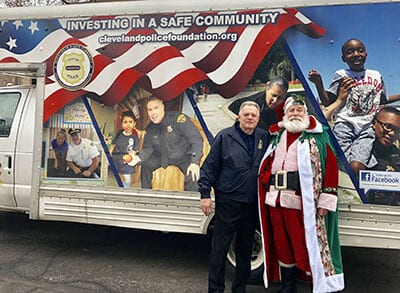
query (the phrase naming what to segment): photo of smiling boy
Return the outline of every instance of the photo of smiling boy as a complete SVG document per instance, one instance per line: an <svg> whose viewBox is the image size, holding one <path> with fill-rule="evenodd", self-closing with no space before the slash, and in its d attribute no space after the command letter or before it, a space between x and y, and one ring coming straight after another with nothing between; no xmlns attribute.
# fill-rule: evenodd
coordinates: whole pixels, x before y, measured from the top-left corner
<svg viewBox="0 0 400 293"><path fill-rule="evenodd" d="M358 176L360 170L373 167L378 163L372 154L372 146L375 139L375 135L371 124L374 116L378 111L381 104L387 104L389 100L386 95L384 83L382 76L377 70L365 69L365 63L368 55L364 43L358 39L352 38L343 43L342 50L342 59L350 68L337 70L328 89L324 91L321 77L315 69L312 69L309 74L309 79L316 85L320 98L322 104L326 106L335 102L340 94L344 95L344 100L341 106L336 111L336 118L333 125L333 132L349 163L356 176Z"/></svg>

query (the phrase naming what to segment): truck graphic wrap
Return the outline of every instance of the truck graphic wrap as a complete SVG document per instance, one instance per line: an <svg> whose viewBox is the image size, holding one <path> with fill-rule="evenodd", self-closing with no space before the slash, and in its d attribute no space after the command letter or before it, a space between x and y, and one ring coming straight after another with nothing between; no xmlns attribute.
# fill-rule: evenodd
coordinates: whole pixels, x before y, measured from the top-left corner
<svg viewBox="0 0 400 293"><path fill-rule="evenodd" d="M315 38L322 36L325 31L295 9L273 9L269 10L252 10L212 13L173 14L118 16L97 16L92 18L9 21L3 24L2 40L4 39L1 62L18 61L45 62L47 66L43 120L48 125L49 137L53 138L59 129L80 128L85 137L98 140L102 148L113 146L112 139L118 135L119 121L109 133L99 133L115 123L116 117L112 117L112 107L117 107L117 118L124 111L133 110L139 131L146 129L146 98L155 96L166 102L181 98L172 111L181 111L184 91L192 85L197 92L196 84L204 80L215 94L227 99L238 95L246 86L254 71L283 32L292 27L303 35ZM201 154L207 150L208 141L202 142L199 131L192 127L197 140L186 139L191 146L181 145L198 158L193 163L200 164ZM67 111L70 103L78 104L76 99L84 99L81 103L88 106L86 117L92 116L93 125L78 123L81 111ZM167 133L171 136L176 132L183 133L178 139L185 139L189 128L188 122L179 123L179 118L176 126L168 125ZM111 108L107 113L99 114L92 100ZM115 175L119 173L111 157L105 149L105 155ZM170 157L170 164L178 164L183 174L188 166ZM171 157L187 155L177 152L172 146L168 146ZM150 155L144 152L145 160L155 155L154 149ZM149 149L149 143L144 143L145 150ZM198 190L194 183L190 190ZM142 185L151 186L142 179ZM144 134L139 141L144 142ZM193 116L192 111L188 115Z"/></svg>
<svg viewBox="0 0 400 293"><path fill-rule="evenodd" d="M206 233L213 220L200 212L197 182L200 168L208 154L215 135L222 129L234 124L241 101L265 99L266 81L280 75L289 81L288 95L304 96L310 113L330 129L330 135L340 166L338 194L341 240L344 245L399 248L400 163L400 101L400 58L398 34L400 2L326 4L319 1L293 7L291 1L244 1L234 5L226 0L217 3L184 1L175 8L169 4L154 0L44 7L38 9L18 8L0 11L0 70L0 107L0 209L29 212L31 219L60 220L173 232ZM282 116L282 107L278 107L273 118ZM263 264L259 250L257 268Z"/></svg>

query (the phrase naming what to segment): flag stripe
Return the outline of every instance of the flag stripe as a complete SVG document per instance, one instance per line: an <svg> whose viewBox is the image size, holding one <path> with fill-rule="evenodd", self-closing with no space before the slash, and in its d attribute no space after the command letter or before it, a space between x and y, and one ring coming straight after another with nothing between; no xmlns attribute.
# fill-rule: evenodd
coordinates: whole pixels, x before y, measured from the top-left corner
<svg viewBox="0 0 400 293"><path fill-rule="evenodd" d="M243 89L269 50L284 31L292 27L310 37L317 38L325 34L324 30L300 12L293 8L288 9L211 12L176 14L163 14L128 16L98 16L90 18L31 20L5 22L0 33L0 62L45 62L47 66L46 73L45 100L45 121L71 101L83 95L89 96L107 105L113 105L121 101L134 85L141 86L151 93L165 100L170 100L182 93L186 88L200 81L208 80L214 91L226 98L233 97ZM54 62L61 49L72 44L78 44L86 48L92 56L94 64L93 75L87 84L80 90L70 91L61 87L54 74ZM235 14L240 15L264 14L277 16L274 23L272 16L266 24L237 25L234 23L208 26L190 22L198 17L202 19L222 19L227 15L233 19ZM112 20L117 18L130 18L130 27L125 29L96 30L86 24L85 21ZM74 21L74 25L89 28L85 30L64 31L69 21ZM190 26L177 23L182 18L189 19ZM140 25L143 19L146 24L145 28ZM183 37L188 37L184 42Z"/></svg>

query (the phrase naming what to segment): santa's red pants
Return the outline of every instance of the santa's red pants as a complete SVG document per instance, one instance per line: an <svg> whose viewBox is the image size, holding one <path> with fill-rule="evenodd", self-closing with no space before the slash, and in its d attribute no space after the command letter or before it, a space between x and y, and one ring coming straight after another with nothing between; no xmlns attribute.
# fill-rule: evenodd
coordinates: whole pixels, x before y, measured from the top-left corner
<svg viewBox="0 0 400 293"><path fill-rule="evenodd" d="M273 232L274 244L279 261L284 264L289 266L294 264L301 270L305 272L310 272L308 254L306 246L303 216L303 212L299 210L277 207L272 207L267 205L271 220Z"/></svg>

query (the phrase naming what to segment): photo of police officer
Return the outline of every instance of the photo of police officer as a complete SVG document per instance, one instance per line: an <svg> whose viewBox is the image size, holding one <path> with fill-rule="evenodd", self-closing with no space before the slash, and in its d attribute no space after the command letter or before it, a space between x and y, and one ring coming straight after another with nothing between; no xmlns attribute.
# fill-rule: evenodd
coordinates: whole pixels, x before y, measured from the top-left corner
<svg viewBox="0 0 400 293"><path fill-rule="evenodd" d="M66 157L66 161L68 168L66 175L66 177L79 178L94 178L98 179L100 177L96 172L97 168L99 164L99 158L98 158L100 154L96 147L92 141L86 138L81 138L81 129L74 129L70 128L68 132L71 138L72 143L68 147L68 151Z"/></svg>
<svg viewBox="0 0 400 293"><path fill-rule="evenodd" d="M149 97L146 106L147 113L150 121L146 127L143 142L143 146L138 155L133 156L131 164L141 164L141 186L148 189L152 189L153 171L161 167L164 169L171 165L178 167L184 175L184 190L189 191L197 191L197 181L199 177L200 164L200 160L202 156L203 140L199 131L188 116L178 111L165 111L165 106L162 100L156 97Z"/></svg>

